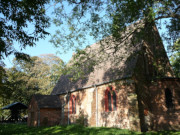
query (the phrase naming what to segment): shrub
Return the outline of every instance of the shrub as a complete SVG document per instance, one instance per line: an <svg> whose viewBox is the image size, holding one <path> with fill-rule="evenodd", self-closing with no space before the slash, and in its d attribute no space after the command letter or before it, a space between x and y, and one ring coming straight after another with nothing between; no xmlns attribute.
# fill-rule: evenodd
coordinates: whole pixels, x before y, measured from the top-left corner
<svg viewBox="0 0 180 135"><path fill-rule="evenodd" d="M80 112L80 115L79 116L76 120L76 124L84 126L88 126L88 122L87 115L83 115L85 114Z"/></svg>

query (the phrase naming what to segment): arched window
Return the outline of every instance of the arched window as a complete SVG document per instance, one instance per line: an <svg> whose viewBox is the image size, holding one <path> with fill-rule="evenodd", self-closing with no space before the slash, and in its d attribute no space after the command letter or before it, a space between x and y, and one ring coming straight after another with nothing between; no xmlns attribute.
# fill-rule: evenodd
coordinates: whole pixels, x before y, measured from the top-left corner
<svg viewBox="0 0 180 135"><path fill-rule="evenodd" d="M172 108L173 106L172 93L170 89L166 88L165 91L165 95L166 107L168 108Z"/></svg>
<svg viewBox="0 0 180 135"><path fill-rule="evenodd" d="M105 92L105 110L106 112L111 111L115 111L117 108L117 96L114 88L112 87L108 87Z"/></svg>
<svg viewBox="0 0 180 135"><path fill-rule="evenodd" d="M76 114L76 98L73 94L70 98L69 105L69 110L70 114Z"/></svg>

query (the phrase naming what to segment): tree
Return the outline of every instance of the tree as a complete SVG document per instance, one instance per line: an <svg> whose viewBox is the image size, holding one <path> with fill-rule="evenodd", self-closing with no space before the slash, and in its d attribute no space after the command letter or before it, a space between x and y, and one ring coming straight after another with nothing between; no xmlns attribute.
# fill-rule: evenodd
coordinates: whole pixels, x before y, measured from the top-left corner
<svg viewBox="0 0 180 135"><path fill-rule="evenodd" d="M23 58L27 59L28 55L25 54L14 49L14 43L17 42L21 45L20 46L21 50L27 47L28 46L35 46L35 42L39 40L41 38L43 38L49 33L44 30L49 26L49 20L47 16L45 14L45 5L50 1L48 0L30 0L32 1L24 0L15 0L11 1L1 0L0 5L0 59L4 58L4 56L9 56L7 55L13 54L18 58Z"/></svg>
<svg viewBox="0 0 180 135"><path fill-rule="evenodd" d="M25 75L27 74L22 72L17 70L17 69L13 67L14 68L11 68L6 71L7 77L6 86L4 90L4 93L6 93L6 99L7 99L12 102L17 102L17 101L21 102L25 104L29 104L28 103L32 94L34 94L36 91L35 86L37 85L33 86L35 85L30 86L28 83L29 79L27 75Z"/></svg>
<svg viewBox="0 0 180 135"><path fill-rule="evenodd" d="M47 66L48 66L49 75L51 83L52 86L50 87L54 86L57 82L64 71L65 63L58 57L53 54L44 54L40 55L41 60L42 58L42 63L43 63Z"/></svg>
<svg viewBox="0 0 180 135"><path fill-rule="evenodd" d="M12 69L5 69L3 80L3 84L1 88L0 86L0 102L1 102L0 106L1 108L4 107L4 106L14 102L21 102L27 105L28 105L29 101L33 91L31 91L27 90L25 86L27 83L26 77L24 73L18 71L14 68L10 68ZM1 111L1 118L3 121L4 117L7 118L10 114L9 109L8 111L2 110Z"/></svg>
<svg viewBox="0 0 180 135"><path fill-rule="evenodd" d="M53 91L52 90L57 82L59 78L62 74L64 66L64 62L58 57L53 54L43 54L35 60L35 64L34 67L31 67L32 71L31 72L36 76L38 83L39 93L44 94L49 94Z"/></svg>
<svg viewBox="0 0 180 135"><path fill-rule="evenodd" d="M3 82L5 74L5 70L4 67L5 66L3 62L1 60L0 63L0 86L1 88L3 86Z"/></svg>
<svg viewBox="0 0 180 135"><path fill-rule="evenodd" d="M5 99L6 101L5 94L6 96L6 91L4 91L5 87L5 83L7 79L6 72L4 68L5 65L4 64L1 60L0 63L0 107L2 108L6 103Z"/></svg>
<svg viewBox="0 0 180 135"><path fill-rule="evenodd" d="M146 26L150 29L156 24L158 28L162 28L164 24L167 28L165 33L163 37L169 42L169 45L173 45L170 43L174 43L179 37L180 29L180 22L179 24L180 16L180 2L177 0L125 0L100 0L96 1L92 0L61 0L63 1L56 0L57 7L54 12L56 16L54 20L54 24L60 27L60 30L57 30L55 35L53 36L51 41L56 47L60 47L63 49L75 48L80 48L83 43L84 43L86 38L89 38L88 34L96 40L100 40L110 35L111 35L121 41L125 40L129 36L133 34L137 31L142 34L146 30L138 27L131 31L124 36L120 34L120 31L125 31L127 26L139 20L143 19ZM164 19L168 19L168 22L166 21L163 23L160 21ZM71 5L67 8L70 10L65 10L67 7L67 5Z"/></svg>
<svg viewBox="0 0 180 135"><path fill-rule="evenodd" d="M10 103L15 102L21 102L25 104L29 104L30 98L31 100L32 95L37 94L50 94L52 90L57 82L63 71L64 65L63 61L58 57L52 54L44 54L39 57L35 56L33 58L32 56L30 61L28 61L20 59L14 59L13 63L13 67L8 69L2 68L4 65L3 66L3 62L0 67L1 80L0 85L0 107L2 107Z"/></svg>
<svg viewBox="0 0 180 135"><path fill-rule="evenodd" d="M174 45L173 48L174 52L175 51L171 57L170 59L174 72L177 78L178 76L180 79L180 39L178 40L177 41Z"/></svg>
<svg viewBox="0 0 180 135"><path fill-rule="evenodd" d="M56 31L56 34L52 37L51 41L56 47L60 47L62 51L63 50L67 51L68 49L72 49L76 50L77 55L74 57L81 56L86 57L87 60L91 59L93 61L93 65L97 65L103 59L94 62L93 59L94 55L89 56L89 54L78 50L84 49L83 43L84 44L88 43L86 41L90 36L97 41L104 39L108 39L110 35L114 38L120 43L125 41L133 35L136 35L137 40L133 38L130 38L133 46L135 40L138 42L138 39L148 39L150 42L152 37L148 36L148 34L153 28L155 24L161 30L165 25L166 30L162 36L163 40L166 40L169 46L168 48L172 48L173 44L180 36L180 22L179 24L180 16L180 2L177 0L113 0L100 0L96 1L92 0L61 0L63 1L56 0L56 7L55 12L56 18L54 18L54 24L60 29ZM79 57L75 63L74 69L72 71L79 69L78 66L84 64ZM101 44L101 50L112 50L111 44ZM112 46L115 54L120 47L118 43L116 46ZM134 24L135 22L135 26L127 30L127 26ZM67 8L67 4L69 10L64 10ZM96 52L97 54L102 52ZM120 58L116 58L120 60Z"/></svg>
<svg viewBox="0 0 180 135"><path fill-rule="evenodd" d="M45 54L38 57L37 56L31 57L31 61L28 61L16 59L14 60L14 64L13 68L9 69L11 74L12 75L8 76L9 80L13 75L17 76L17 78L12 78L10 82L13 82L13 80L20 81L25 81L25 82L21 84L24 85L19 87L23 88L24 86L24 90L34 94L36 93L45 94L50 94L54 86L57 82L57 77L59 80L59 78L62 73L64 64L62 60L58 57L52 54Z"/></svg>

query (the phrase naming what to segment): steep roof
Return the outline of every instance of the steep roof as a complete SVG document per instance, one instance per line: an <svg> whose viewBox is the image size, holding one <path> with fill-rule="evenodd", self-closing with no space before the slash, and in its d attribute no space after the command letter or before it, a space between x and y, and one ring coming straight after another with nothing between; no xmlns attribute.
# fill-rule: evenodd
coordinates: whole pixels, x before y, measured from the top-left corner
<svg viewBox="0 0 180 135"><path fill-rule="evenodd" d="M60 108L61 107L61 103L58 96L54 95L34 95L34 97L37 103L39 108Z"/></svg>
<svg viewBox="0 0 180 135"><path fill-rule="evenodd" d="M131 41L130 43L130 39L134 38L133 35L130 35L127 40L122 41L124 42L119 42L111 37L109 37L97 43L96 43L85 49L86 52L95 59L98 59L102 61L96 66L95 65L94 71L88 74L86 74L86 76L75 81L70 81L72 80L68 79L74 75L62 75L53 90L51 94L56 95L73 91L81 89L88 87L93 87L93 85L98 85L104 83L111 82L120 79L131 77L133 74L134 69L136 65L138 55L138 51L141 50L141 45L142 41L139 42L139 41L134 44L133 45ZM126 29L131 28L135 26L133 24ZM126 31L122 34L126 34L127 32ZM82 69L83 71L87 69Z"/></svg>

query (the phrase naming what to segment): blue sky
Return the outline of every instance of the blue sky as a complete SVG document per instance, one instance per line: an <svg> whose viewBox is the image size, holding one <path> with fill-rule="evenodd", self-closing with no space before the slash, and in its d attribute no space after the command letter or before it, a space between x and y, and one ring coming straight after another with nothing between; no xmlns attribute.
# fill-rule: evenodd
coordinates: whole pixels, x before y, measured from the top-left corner
<svg viewBox="0 0 180 135"><path fill-rule="evenodd" d="M52 22L51 25L47 30L48 31L51 35L46 36L46 38L45 39L41 39L37 42L35 47L25 47L27 48L21 51L28 54L31 56L40 56L42 54L54 54L61 58L63 61L67 63L70 59L72 57L73 51L73 50L68 51L67 53L62 54L56 53L59 51L58 48L55 48L52 43L49 42L49 41L51 38L52 37L50 36L54 34L57 29L57 28ZM13 57L15 56L12 55L8 56L8 57L4 59L4 63L5 63L7 68L9 68L13 66L13 62L11 61L15 58ZM52 17L51 11L52 12L54 7L52 6L53 7L48 7L47 6L48 10L47 14L51 16ZM19 45L20 44L16 43L14 45L17 50L20 50ZM93 44L95 41L91 38L87 39L89 40L90 44ZM160 33L164 32L165 30L165 29L163 26L162 29L161 28ZM85 44L84 46L86 46ZM166 46L165 47L166 49Z"/></svg>
<svg viewBox="0 0 180 135"><path fill-rule="evenodd" d="M28 54L31 56L38 56L42 54L50 54L48 53L54 54L61 58L64 62L68 62L71 57L73 52L72 50L65 54L57 54L58 48L56 48L48 41L51 39L51 35L48 36L44 39L40 39L37 43L35 47L25 47L27 48L21 51ZM5 57L4 63L5 63L7 68L9 68L13 66L12 59L13 61L14 55L11 55L6 58ZM48 30L52 34L54 33L53 30L55 31L55 26L51 26ZM20 50L19 45L18 43L15 43L15 48L18 50Z"/></svg>
<svg viewBox="0 0 180 135"><path fill-rule="evenodd" d="M69 61L72 56L73 52L73 50L70 50L66 53L62 53L64 54L57 53L59 50L59 48L55 48L52 43L49 42L50 38L51 40L51 35L54 35L56 30L58 29L52 22L51 25L47 30L50 34L48 37L47 35L45 39L40 39L37 43L36 41L36 46L32 47L27 46L26 48L21 51L24 53L26 53L30 55L31 56L40 56L42 54L54 54L59 57L66 63ZM14 55L11 55L9 56L3 60L6 65L6 68L9 68L13 66L13 63ZM52 12L54 9L53 3L50 4L52 5L48 5L46 6L47 12L46 12L49 17L50 15L51 19L53 16ZM16 41L14 44L15 49L20 51L20 46ZM93 44L95 41L91 38L89 37L90 44ZM68 10L70 8L68 7L64 8ZM86 46L85 44L84 47ZM89 45L88 43L87 45Z"/></svg>
<svg viewBox="0 0 180 135"><path fill-rule="evenodd" d="M26 48L21 51L24 53L26 53L30 55L31 56L40 56L42 54L54 54L59 57L65 62L68 62L70 59L72 55L73 51L71 50L65 54L66 53L62 54L56 53L58 52L58 48L55 48L52 43L49 42L50 38L51 40L51 35L55 34L55 30L57 30L56 26L52 23L51 22L51 26L46 30L51 34L45 37L47 38L43 39L40 39L37 43L36 41L36 46L32 47L27 46ZM6 65L7 68L9 68L13 66L13 62L12 62L14 58L14 55L11 55L9 56L3 60ZM47 14L52 17L52 12L54 7L49 5L47 5L46 8L47 9ZM20 47L18 46L20 46L16 41L14 44L15 49L19 50L20 52Z"/></svg>
<svg viewBox="0 0 180 135"><path fill-rule="evenodd" d="M54 54L61 58L63 61L67 63L70 59L72 56L73 50L70 50L69 52L62 54L56 53L58 52L58 48L55 48L52 43L49 42L50 38L51 40L51 35L48 36L44 39L40 39L37 43L35 47L28 47L25 49L21 51L28 54L31 56L40 56L42 54L50 54L48 53ZM13 62L12 61L14 57L15 56L11 55L6 58L5 57L4 63L5 63L7 68L9 68L13 66ZM50 28L47 30L52 34L54 34L56 29L56 28L57 27L52 24ZM15 43L15 48L19 50L20 50L18 43ZM159 33L161 33L165 30L163 29L159 31L161 32Z"/></svg>

